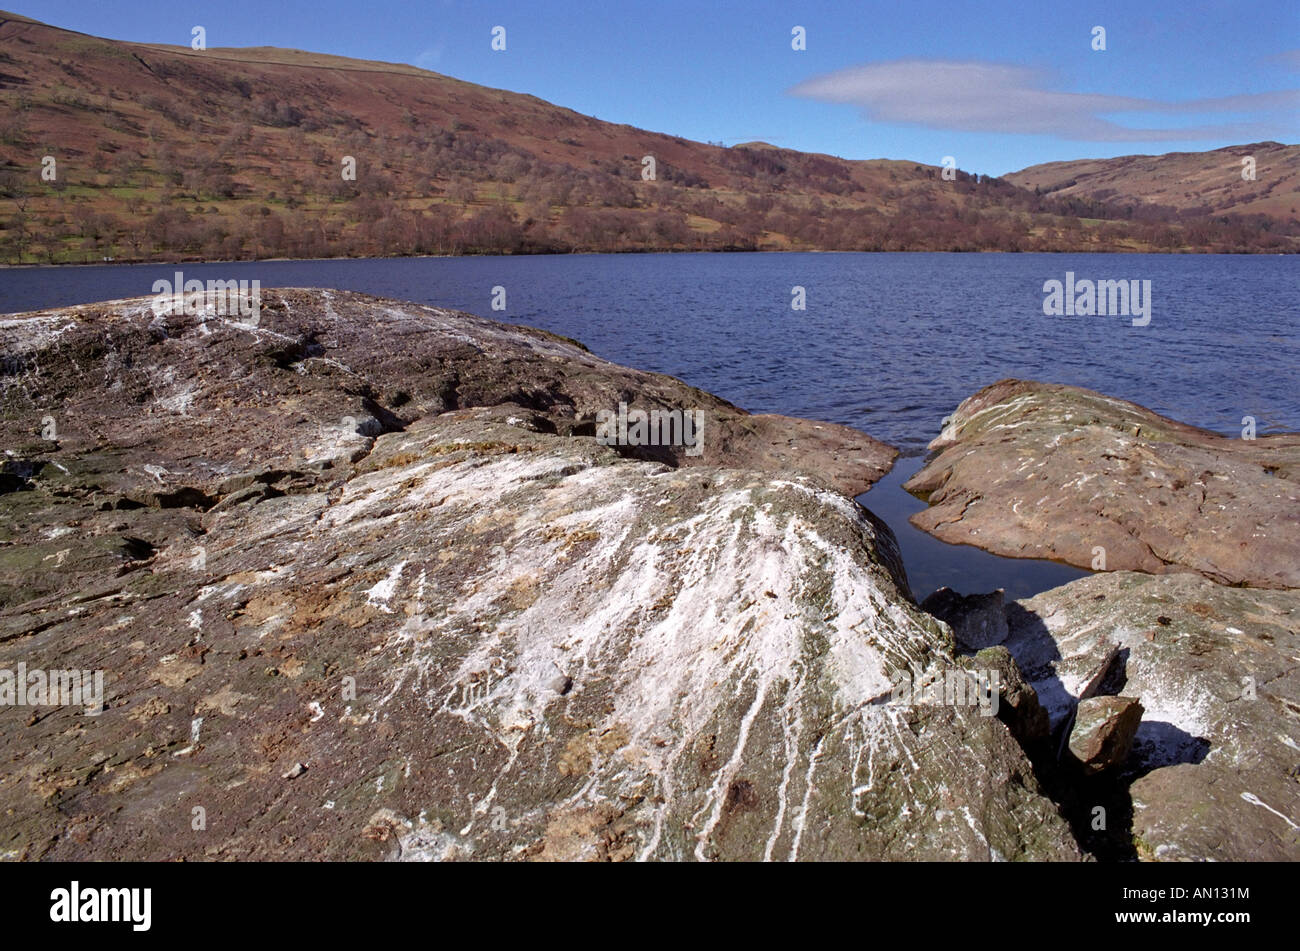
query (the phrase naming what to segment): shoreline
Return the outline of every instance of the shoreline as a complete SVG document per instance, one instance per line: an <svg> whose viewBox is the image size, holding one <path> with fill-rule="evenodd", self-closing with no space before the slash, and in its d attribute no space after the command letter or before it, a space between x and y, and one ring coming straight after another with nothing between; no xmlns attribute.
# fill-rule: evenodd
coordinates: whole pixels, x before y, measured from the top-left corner
<svg viewBox="0 0 1300 951"><path fill-rule="evenodd" d="M118 266L179 266L189 264L326 263L330 262L441 259L563 257L585 257L639 255L726 255L730 254L779 255L783 254L874 255L950 254L955 255L1081 255L1088 254L1122 256L1127 255L1225 257L1251 256L1268 257L1300 254L1298 248L1291 251L1220 251L1206 252L1187 250L1164 251L1126 250L1056 250L1014 251L997 249L959 250L900 250L892 251L821 249L719 249L710 250L678 249L515 253L498 253L407 255L363 257L217 259L185 259L158 261L144 261L64 262L52 264L0 264L0 269L83 268Z"/></svg>

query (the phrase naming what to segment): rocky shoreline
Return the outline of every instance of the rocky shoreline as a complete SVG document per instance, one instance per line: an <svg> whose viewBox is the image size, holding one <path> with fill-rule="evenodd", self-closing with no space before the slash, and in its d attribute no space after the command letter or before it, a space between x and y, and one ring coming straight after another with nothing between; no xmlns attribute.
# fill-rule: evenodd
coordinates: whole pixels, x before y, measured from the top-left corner
<svg viewBox="0 0 1300 951"><path fill-rule="evenodd" d="M1223 584L1278 588L1300 588L1300 433L1232 439L1167 419L1140 406L1077 387L1005 379L964 400L929 447L934 456L904 487L929 501L930 508L911 519L916 526L951 544L972 544L1001 555L1052 559L1095 570L1194 571Z"/></svg>
<svg viewBox="0 0 1300 951"><path fill-rule="evenodd" d="M146 298L0 318L0 668L103 671L103 706L0 704L0 857L12 859L947 860L1300 858L1300 617L1294 580L1296 437L1269 437L1236 452L1129 405L1037 384L1001 384L963 403L916 482L935 506L916 520L937 534L952 523L993 550L1072 560L1095 544L1106 546L1110 570L1019 602L943 595L918 605L889 529L853 499L889 470L897 451L848 427L748 413L675 379L607 364L571 340L454 312L333 290L266 290L256 327L210 314L156 313ZM1165 544L1157 529L1195 534L1197 519L1152 526L1137 507L1103 510L1090 534L1066 517L1087 479L1024 524L996 519L1010 475L950 516L978 465L999 473L1039 438L1044 485L1067 468L1050 454L1079 424L1058 414L1057 398L1087 403L1111 443L1133 421L1127 458L1173 483L1214 455L1200 513L1215 505L1214 546ZM703 412L703 452L637 438L598 439L597 414L623 405L649 413ZM1022 440L1010 454L997 448L1008 430ZM899 673L916 689L899 699Z"/></svg>

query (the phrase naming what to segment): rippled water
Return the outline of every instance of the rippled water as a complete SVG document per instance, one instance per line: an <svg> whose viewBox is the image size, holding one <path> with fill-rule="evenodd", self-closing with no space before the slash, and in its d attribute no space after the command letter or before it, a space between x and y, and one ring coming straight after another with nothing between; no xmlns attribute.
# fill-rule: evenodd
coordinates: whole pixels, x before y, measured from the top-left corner
<svg viewBox="0 0 1300 951"><path fill-rule="evenodd" d="M263 286L335 287L429 303L547 329L580 340L601 356L622 364L672 374L754 412L775 412L845 423L918 456L960 400L1008 375L1080 385L1143 404L1167 416L1228 434L1240 434L1243 416L1255 416L1258 432L1300 429L1300 259L1294 256L1037 254L791 254L584 255L506 258L443 258L182 265L185 277L259 279ZM904 519L921 505L896 487L920 462L904 460L892 476L861 499L895 528L918 596L943 582L966 592L1002 585L1021 597L1081 574L1063 566L1009 561L965 547L948 546L912 530ZM177 266L0 269L0 313L152 293L153 280L171 277ZM1078 278L1151 280L1152 320L1143 328L1120 316L1044 317L1044 281L1064 279L1068 270ZM506 288L506 311L490 310L495 286ZM805 288L807 310L792 310L792 287Z"/></svg>

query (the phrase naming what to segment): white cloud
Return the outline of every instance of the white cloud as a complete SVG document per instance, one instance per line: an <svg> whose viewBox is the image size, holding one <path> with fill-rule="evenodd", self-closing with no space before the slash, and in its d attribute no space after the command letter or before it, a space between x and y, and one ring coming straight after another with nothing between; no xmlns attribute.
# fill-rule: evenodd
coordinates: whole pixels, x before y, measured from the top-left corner
<svg viewBox="0 0 1300 951"><path fill-rule="evenodd" d="M1048 87L1046 74L1041 70L999 63L904 60L853 67L804 81L789 91L793 95L825 102L857 105L871 121L911 124L938 129L987 133L1042 134L1075 140L1102 141L1186 140L1228 136L1251 138L1280 134L1278 122L1253 121L1190 127L1135 128L1103 117L1118 113L1172 116L1212 112L1254 113L1293 110L1300 106L1300 89L1171 103L1145 98L1058 91ZM1294 117L1285 127L1294 128Z"/></svg>

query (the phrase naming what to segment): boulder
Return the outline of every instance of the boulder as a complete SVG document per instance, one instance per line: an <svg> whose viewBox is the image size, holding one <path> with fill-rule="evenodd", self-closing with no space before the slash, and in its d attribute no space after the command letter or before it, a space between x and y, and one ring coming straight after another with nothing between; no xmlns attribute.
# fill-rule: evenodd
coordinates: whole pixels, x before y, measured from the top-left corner
<svg viewBox="0 0 1300 951"><path fill-rule="evenodd" d="M963 402L930 446L936 455L903 487L927 500L930 507L911 516L911 523L945 541L973 545L1004 556L1052 559L1087 568L1157 573L1193 571L1221 583L1276 588L1300 587L1300 434L1262 436L1256 439L1229 438L1170 420L1140 406L1077 387L1004 379Z"/></svg>
<svg viewBox="0 0 1300 951"><path fill-rule="evenodd" d="M1083 699L1078 703L1068 742L1068 751L1084 772L1090 774L1099 773L1123 764L1129 754L1142 717L1143 709L1140 701L1131 697L1103 696Z"/></svg>

